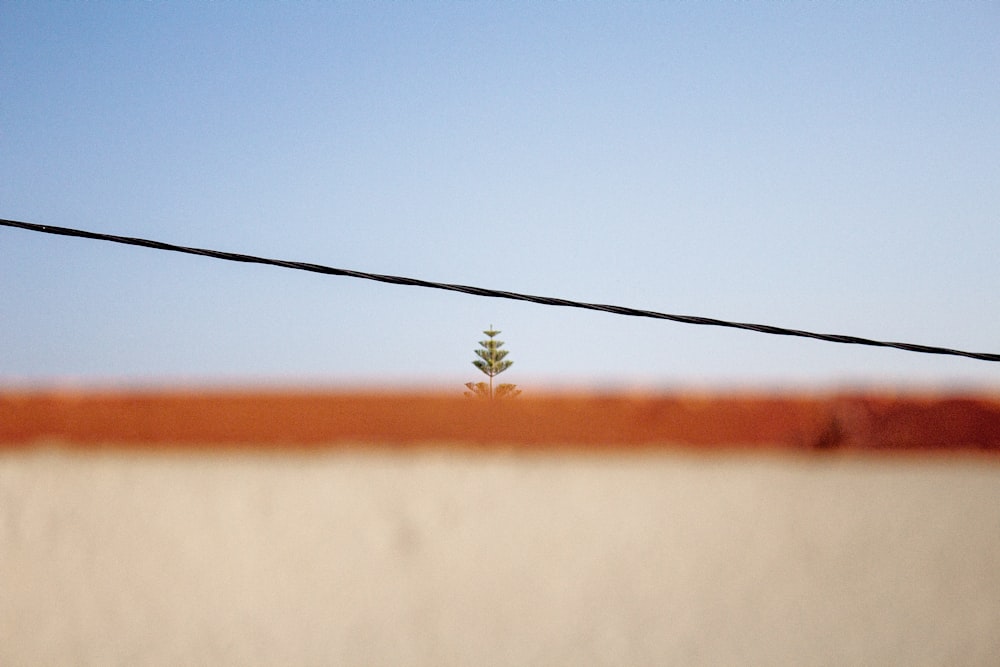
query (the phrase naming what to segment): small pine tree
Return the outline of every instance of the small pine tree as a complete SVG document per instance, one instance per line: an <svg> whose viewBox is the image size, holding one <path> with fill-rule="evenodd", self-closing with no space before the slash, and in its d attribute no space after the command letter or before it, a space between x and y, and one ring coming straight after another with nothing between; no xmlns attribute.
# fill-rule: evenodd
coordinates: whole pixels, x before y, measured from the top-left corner
<svg viewBox="0 0 1000 667"><path fill-rule="evenodd" d="M501 332L493 329L491 324L490 329L483 332L488 339L480 342L481 349L476 349L475 353L479 358L472 362L479 370L489 377L489 382L469 383L465 385L470 391L464 393L468 397L476 397L488 399L501 398L514 398L522 392L513 384L499 384L494 390L493 378L509 368L514 362L505 359L509 351L499 349L504 345L503 341L496 340L495 337Z"/></svg>

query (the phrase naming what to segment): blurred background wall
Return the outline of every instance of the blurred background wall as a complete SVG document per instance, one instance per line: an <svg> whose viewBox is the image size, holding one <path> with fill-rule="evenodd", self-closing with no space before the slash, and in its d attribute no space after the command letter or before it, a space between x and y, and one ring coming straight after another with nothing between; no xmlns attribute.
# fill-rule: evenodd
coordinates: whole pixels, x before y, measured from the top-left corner
<svg viewBox="0 0 1000 667"><path fill-rule="evenodd" d="M70 449L52 441L0 452L0 665L215 665L724 664L841 665L846 664L989 665L1000 651L1000 471L996 460L956 456L885 457L715 453L668 448L597 453L434 447L392 451L362 446L283 453L212 448L142 451L119 447Z"/></svg>

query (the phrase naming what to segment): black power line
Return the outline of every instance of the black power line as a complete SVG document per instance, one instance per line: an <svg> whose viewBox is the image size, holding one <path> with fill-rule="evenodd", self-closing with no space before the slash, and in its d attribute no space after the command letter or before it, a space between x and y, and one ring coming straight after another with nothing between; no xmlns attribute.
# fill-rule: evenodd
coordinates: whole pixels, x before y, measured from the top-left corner
<svg viewBox="0 0 1000 667"><path fill-rule="evenodd" d="M120 236L54 226L0 219L0 225L44 233L92 239L240 262L270 265L330 275L344 276L400 285L407 285L452 291L479 296L524 301L545 305L588 309L620 315L643 317L691 324L734 328L768 334L809 338L829 342L891 348L921 353L958 356L987 361L1000 362L1000 354L971 352L942 347L905 343L880 341L854 336L818 333L767 325L735 322L697 316L679 315L612 305L587 303L558 298L538 296L471 286L435 282L420 279L356 271L309 263L272 259L249 255L181 246L152 240Z"/></svg>

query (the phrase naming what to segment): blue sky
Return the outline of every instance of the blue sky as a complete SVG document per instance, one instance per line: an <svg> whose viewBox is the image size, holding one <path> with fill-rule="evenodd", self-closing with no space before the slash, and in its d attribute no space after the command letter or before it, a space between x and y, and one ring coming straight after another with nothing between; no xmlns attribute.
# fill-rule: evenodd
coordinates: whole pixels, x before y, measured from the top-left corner
<svg viewBox="0 0 1000 667"><path fill-rule="evenodd" d="M5 3L0 4L0 217L293 260L677 313L1000 353L1000 261L1000 11L993 3ZM527 389L551 385L639 387L1000 386L1000 365L547 307L247 265L0 228L0 383L441 385L477 380L472 351L491 322L501 331L515 365L502 377Z"/></svg>

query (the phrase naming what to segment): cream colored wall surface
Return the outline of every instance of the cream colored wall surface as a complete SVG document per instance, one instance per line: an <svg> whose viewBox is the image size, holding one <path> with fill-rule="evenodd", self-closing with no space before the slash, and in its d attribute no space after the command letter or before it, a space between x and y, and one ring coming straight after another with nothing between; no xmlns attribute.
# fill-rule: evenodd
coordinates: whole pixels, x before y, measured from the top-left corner
<svg viewBox="0 0 1000 667"><path fill-rule="evenodd" d="M697 455L676 450L637 454L476 453L430 449L399 453L362 449L293 454L141 453L120 450L76 452L53 447L0 453L0 665L988 665L1000 654L1000 464L991 459L784 457L776 455Z"/></svg>

